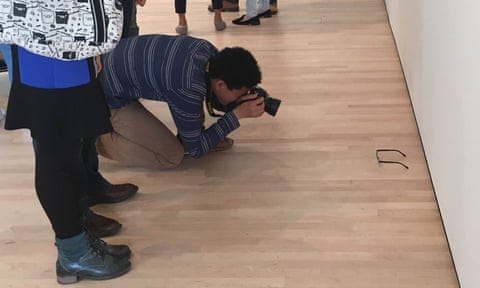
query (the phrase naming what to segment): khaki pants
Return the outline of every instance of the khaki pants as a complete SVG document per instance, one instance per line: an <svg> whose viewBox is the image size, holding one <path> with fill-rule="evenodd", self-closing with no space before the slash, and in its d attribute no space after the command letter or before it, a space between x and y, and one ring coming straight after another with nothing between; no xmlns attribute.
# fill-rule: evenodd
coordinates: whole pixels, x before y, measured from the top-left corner
<svg viewBox="0 0 480 288"><path fill-rule="evenodd" d="M181 162L184 156L184 149L178 138L157 118L140 103L136 101L124 107L117 109L111 109L111 120L113 128L113 132L102 135L97 139L97 150L99 154L107 158L119 161L128 165L138 165L156 169L172 168L178 166Z"/></svg>

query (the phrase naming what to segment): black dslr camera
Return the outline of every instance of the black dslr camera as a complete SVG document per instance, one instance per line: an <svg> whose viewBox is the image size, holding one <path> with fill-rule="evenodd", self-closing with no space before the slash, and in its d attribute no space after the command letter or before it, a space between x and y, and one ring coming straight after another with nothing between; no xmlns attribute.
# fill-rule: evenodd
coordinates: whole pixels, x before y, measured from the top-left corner
<svg viewBox="0 0 480 288"><path fill-rule="evenodd" d="M281 103L281 100L274 98L269 96L267 91L259 86L256 86L248 91L248 94L257 94L257 98L250 99L237 102L234 101L227 105L222 105L214 95L213 93L207 93L206 102L207 110L209 114L213 117L221 117L221 115L215 113L214 109L225 112L231 111L238 106L243 103L247 101L251 101L260 97L264 97L264 111L271 115L271 116L275 116L278 110Z"/></svg>
<svg viewBox="0 0 480 288"><path fill-rule="evenodd" d="M252 94L256 93L259 97L263 97L265 106L264 107L264 111L271 115L271 116L275 116L278 110L281 103L281 100L274 98L269 96L267 91L259 86L254 86L249 92L249 94Z"/></svg>

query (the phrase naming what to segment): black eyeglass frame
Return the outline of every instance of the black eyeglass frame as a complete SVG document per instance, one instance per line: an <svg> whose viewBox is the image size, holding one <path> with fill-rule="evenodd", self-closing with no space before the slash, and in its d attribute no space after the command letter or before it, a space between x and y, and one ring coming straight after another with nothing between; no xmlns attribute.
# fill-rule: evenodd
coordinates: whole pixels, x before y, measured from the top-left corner
<svg viewBox="0 0 480 288"><path fill-rule="evenodd" d="M396 152L403 156L404 157L406 157L406 154L401 151L397 149L376 149L376 157L378 164L382 163L395 164L401 165L403 167L408 170L409 168L408 166L403 163L399 161L383 160L380 159L380 154L383 152Z"/></svg>

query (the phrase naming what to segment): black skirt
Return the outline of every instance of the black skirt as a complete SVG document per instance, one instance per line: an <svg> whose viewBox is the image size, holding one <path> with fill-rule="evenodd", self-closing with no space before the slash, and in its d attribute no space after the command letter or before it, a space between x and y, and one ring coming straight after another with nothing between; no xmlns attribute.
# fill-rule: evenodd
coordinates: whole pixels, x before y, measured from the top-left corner
<svg viewBox="0 0 480 288"><path fill-rule="evenodd" d="M13 82L10 92L5 123L5 129L10 130L25 128L30 129L32 137L38 139L45 137L92 137L110 132L112 128L109 118L110 114L104 95L98 80L94 79L89 83L84 85L62 89L45 89L27 86L16 81Z"/></svg>
<svg viewBox="0 0 480 288"><path fill-rule="evenodd" d="M5 123L5 129L10 130L26 128L30 130L32 137L38 139L45 137L93 137L113 131L109 118L110 114L99 80L95 78L95 70L92 59L87 60L90 76L90 82L86 84L67 88L54 89L34 87L21 83L18 60L18 51L16 46L12 46L13 82L10 92Z"/></svg>

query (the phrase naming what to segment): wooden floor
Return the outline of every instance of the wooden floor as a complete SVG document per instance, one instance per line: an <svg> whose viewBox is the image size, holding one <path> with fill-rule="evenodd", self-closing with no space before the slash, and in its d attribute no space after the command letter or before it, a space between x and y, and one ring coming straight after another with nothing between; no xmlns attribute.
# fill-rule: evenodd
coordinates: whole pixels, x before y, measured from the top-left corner
<svg viewBox="0 0 480 288"><path fill-rule="evenodd" d="M142 187L139 195L125 203L97 206L94 210L119 220L124 225L120 235L106 240L113 243L128 243L133 251L132 272L120 278L104 282L81 281L74 287L189 287L274 287L437 288L458 287L430 181L405 84L382 0L279 0L280 13L256 27L235 27L229 23L240 14L224 13L225 20L230 24L225 31L215 32L213 24L213 15L206 10L207 1L192 1L188 3L190 35L208 39L219 47L239 45L248 48L256 55L264 74L263 87L283 102L277 116L242 121L242 127L232 134L236 144L232 150L210 155L202 159L185 161L177 170L153 171L135 167L126 167L101 158L101 171L113 182L131 181ZM0 287L56 287L54 265L56 257L52 231L35 195L32 170L33 158L30 138L27 131L6 132L0 129ZM153 33L173 34L176 23L172 0L149 0L138 16L142 34ZM386 155L392 159L406 161L409 171L396 164L377 165L375 154L376 148L397 148L408 154L404 160L393 154ZM148 107L171 125L165 107L160 103L147 103ZM6 100L6 75L1 75L0 104Z"/></svg>

